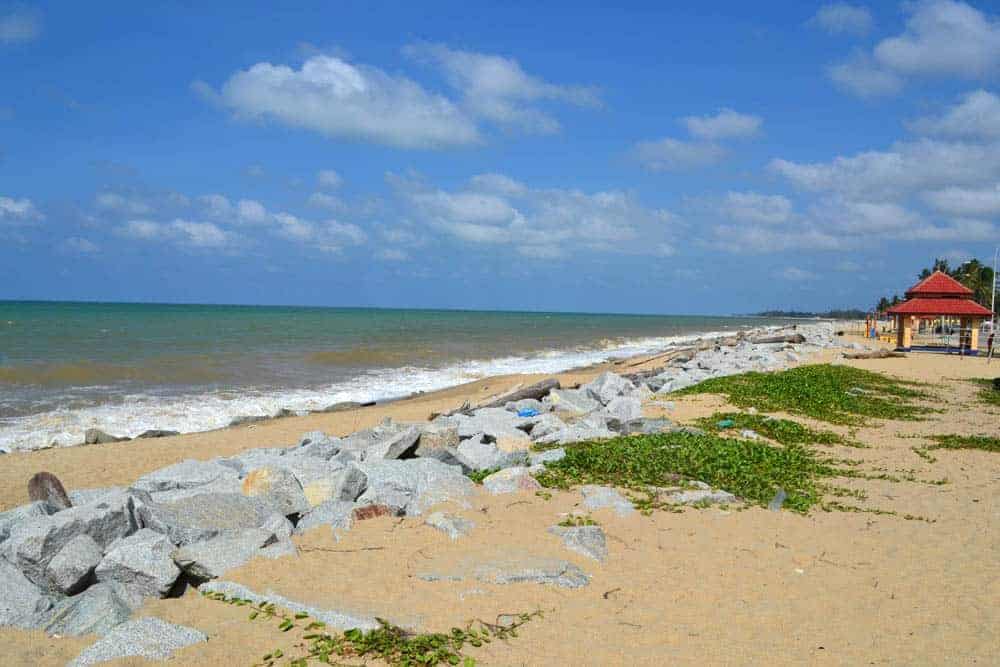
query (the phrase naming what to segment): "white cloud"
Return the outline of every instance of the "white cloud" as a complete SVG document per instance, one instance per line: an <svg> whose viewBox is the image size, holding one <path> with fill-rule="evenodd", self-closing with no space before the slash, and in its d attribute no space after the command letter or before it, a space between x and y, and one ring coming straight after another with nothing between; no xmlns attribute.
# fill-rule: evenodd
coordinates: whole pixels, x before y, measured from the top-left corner
<svg viewBox="0 0 1000 667"><path fill-rule="evenodd" d="M408 253L402 250L394 248L388 248L380 250L376 253L376 257L382 260L396 262L405 261L409 259Z"/></svg>
<svg viewBox="0 0 1000 667"><path fill-rule="evenodd" d="M904 3L903 7L910 13L905 29L901 34L881 40L870 54L857 54L846 62L829 68L828 73L835 83L849 92L864 96L896 94L902 87L905 77L928 76L979 79L991 77L1000 65L1000 21L963 2L952 0L923 0L915 3Z"/></svg>
<svg viewBox="0 0 1000 667"><path fill-rule="evenodd" d="M79 237L68 237L61 242L57 247L58 250L65 253L83 255L100 253L100 247L88 239Z"/></svg>
<svg viewBox="0 0 1000 667"><path fill-rule="evenodd" d="M515 197L523 194L527 192L527 188L524 184L502 174L490 173L473 176L470 180L470 185L477 190L484 192L488 192Z"/></svg>
<svg viewBox="0 0 1000 667"><path fill-rule="evenodd" d="M731 219L769 224L778 224L786 222L790 219L792 212L792 204L789 199L781 195L766 195L754 192L729 192L723 199L720 210L723 214Z"/></svg>
<svg viewBox="0 0 1000 667"><path fill-rule="evenodd" d="M121 235L130 238L144 240L156 240L166 237L166 230L165 226L158 222L146 220L131 220L118 227L117 232Z"/></svg>
<svg viewBox="0 0 1000 667"><path fill-rule="evenodd" d="M778 276L785 280L798 282L803 281L809 281L816 280L820 277L812 272L793 266L789 266L778 273Z"/></svg>
<svg viewBox="0 0 1000 667"><path fill-rule="evenodd" d="M128 197L112 192L106 192L96 195L95 202L98 208L108 211L123 215L144 215L152 212L152 207L146 202L141 199L133 197Z"/></svg>
<svg viewBox="0 0 1000 667"><path fill-rule="evenodd" d="M0 43L7 44L13 44L29 42L37 38L41 32L41 19L38 12L25 9L15 9L0 16Z"/></svg>
<svg viewBox="0 0 1000 667"><path fill-rule="evenodd" d="M911 122L908 126L913 130L923 134L971 139L1000 139L1000 97L986 90L976 90L965 94L959 104L955 105L940 117L924 117Z"/></svg>
<svg viewBox="0 0 1000 667"><path fill-rule="evenodd" d="M8 224L12 225L26 223L43 220L44 216L37 208L31 200L26 198L16 199L4 196L0 196L0 224Z"/></svg>
<svg viewBox="0 0 1000 667"><path fill-rule="evenodd" d="M331 55L316 55L306 60L300 69L263 62L233 74L211 98L241 117L268 119L318 132L330 137L369 141L407 149L448 147L472 144L480 141L479 131L467 114L445 97L429 92L415 82L404 77L391 75L375 67L351 63Z"/></svg>
<svg viewBox="0 0 1000 667"><path fill-rule="evenodd" d="M200 248L217 248L229 246L234 242L235 236L212 223L202 222L195 222L179 219L170 223L169 229L178 235L182 244Z"/></svg>
<svg viewBox="0 0 1000 667"><path fill-rule="evenodd" d="M839 34L843 33L860 36L868 33L873 25L873 18L867 7L849 4L845 2L838 2L823 5L810 20L810 24L814 25L831 34Z"/></svg>
<svg viewBox="0 0 1000 667"><path fill-rule="evenodd" d="M317 181L320 187L327 189L337 189L342 185L343 180L339 173L333 170L320 170L317 175Z"/></svg>
<svg viewBox="0 0 1000 667"><path fill-rule="evenodd" d="M466 243L509 247L526 257L550 259L585 252L666 255L675 251L672 244L678 223L667 211L643 207L632 194L618 191L588 193L571 189L534 189L521 184L514 188L509 187L514 181L491 174L488 178L473 177L460 190L448 191L431 188L419 181L395 178L392 182L407 208L431 228ZM399 230L386 230L390 234L398 234ZM411 235L405 231L398 240ZM508 194L497 192L506 189Z"/></svg>
<svg viewBox="0 0 1000 667"><path fill-rule="evenodd" d="M1000 216L1000 184L979 189L951 187L924 193L923 198L926 203L936 210L946 214L962 217L967 216Z"/></svg>
<svg viewBox="0 0 1000 667"><path fill-rule="evenodd" d="M230 200L225 196L218 194L210 194L199 197L197 201L204 208L207 215L214 218L229 218L234 215L234 207Z"/></svg>
<svg viewBox="0 0 1000 667"><path fill-rule="evenodd" d="M251 225L264 225L272 222L272 217L261 203L255 200L244 199L239 201L236 207L237 215L237 220L241 223Z"/></svg>
<svg viewBox="0 0 1000 667"><path fill-rule="evenodd" d="M726 154L725 149L714 143L684 141L672 138L664 138L656 141L645 141L637 143L633 151L635 158L648 169L655 171L668 171L707 166L719 162Z"/></svg>
<svg viewBox="0 0 1000 667"><path fill-rule="evenodd" d="M880 63L897 71L910 74L950 75L966 78L983 76L995 71L1000 62L1000 23L966 3L949 0L925 0L914 5L912 14L907 22L906 29L901 35L883 40L875 48L874 55Z"/></svg>
<svg viewBox="0 0 1000 667"><path fill-rule="evenodd" d="M562 102L580 106L595 106L601 103L595 88L582 86L553 84L526 73L516 60L495 55L452 49L442 44L419 43L404 47L404 53L418 60L433 63L441 68L449 85L461 93L464 107L474 114L501 125L518 127L528 132L549 133L559 130L559 123L555 118L532 104L542 101Z"/></svg>
<svg viewBox="0 0 1000 667"><path fill-rule="evenodd" d="M827 72L832 81L840 88L859 97L876 97L894 95L902 89L903 81L897 74L881 67L872 61L870 57L863 54L857 54L846 62L830 66Z"/></svg>
<svg viewBox="0 0 1000 667"><path fill-rule="evenodd" d="M317 192L310 195L306 203L312 207L324 209L337 212L341 212L347 210L347 204L339 197L320 192Z"/></svg>
<svg viewBox="0 0 1000 667"><path fill-rule="evenodd" d="M683 121L691 135L706 140L713 141L722 139L753 136L758 133L763 122L762 117L740 113L728 108L723 108L716 115L708 116L686 116Z"/></svg>

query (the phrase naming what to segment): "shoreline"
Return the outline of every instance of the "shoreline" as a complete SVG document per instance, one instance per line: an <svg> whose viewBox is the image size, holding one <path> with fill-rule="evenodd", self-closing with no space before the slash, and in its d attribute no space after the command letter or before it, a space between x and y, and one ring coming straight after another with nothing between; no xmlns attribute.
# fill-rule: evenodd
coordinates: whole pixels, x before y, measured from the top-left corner
<svg viewBox="0 0 1000 667"><path fill-rule="evenodd" d="M245 423L269 421L273 419L325 412L330 405L341 403L383 404L446 390L504 375L536 375L570 373L615 362L621 359L631 359L728 337L744 332L766 331L783 325L765 325L756 327L744 326L731 330L713 330L678 335L621 340L607 347L583 350L556 349L526 357L516 356L460 361L437 368L411 368L371 369L333 385L329 389L292 387L265 391L228 389L158 398L135 414L129 412L138 408L112 402L78 408L60 417L58 410L14 417L0 434L0 452L8 453L80 446L86 444L87 429L98 429L109 440L116 438L134 439L146 431L169 431L184 434L211 432L232 426L237 419ZM526 370L509 373L490 372L506 366L520 366ZM74 419L75 426L52 426L53 419ZM364 386L367 381L384 383L384 387L368 390ZM600 360L574 365L574 359L581 356ZM463 376L478 374L480 367L487 373L471 380L461 381ZM269 410L259 411L263 405L270 405ZM429 387L416 390L413 385ZM321 395L333 397L323 401Z"/></svg>

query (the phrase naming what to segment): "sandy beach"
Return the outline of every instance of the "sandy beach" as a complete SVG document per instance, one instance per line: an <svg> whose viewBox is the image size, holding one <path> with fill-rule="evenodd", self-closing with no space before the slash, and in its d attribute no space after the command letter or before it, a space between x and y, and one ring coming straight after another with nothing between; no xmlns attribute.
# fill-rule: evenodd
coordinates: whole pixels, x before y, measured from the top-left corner
<svg viewBox="0 0 1000 667"><path fill-rule="evenodd" d="M933 434L1000 436L1000 409L975 401L975 386L965 380L997 375L984 359L912 353L905 358L844 361L838 348L804 359L803 363L837 362L927 384L941 410L920 421L881 421L854 430L795 417L799 422L851 435L869 448L829 447L830 454L863 460L862 468L912 480L843 479L837 484L865 491L864 512L812 510L808 515L732 506L621 516L605 508L592 513L607 534L608 559L602 564L568 551L547 529L571 513L580 512L581 496L576 490L475 496L468 507L454 504L445 508L476 523L471 536L455 541L424 524L424 517L384 517L358 523L337 540L325 526L294 537L298 558L254 559L225 579L316 606L384 617L401 626L444 631L474 618L493 622L499 615L540 610L545 614L519 629L519 637L468 651L482 665L743 664L991 664L1000 648L999 492L1000 461L995 453L971 450L935 450L933 463L913 451ZM232 455L248 448L294 444L302 433L317 429L341 436L389 418L417 422L470 401L473 405L543 378L507 375L389 404L346 412L280 419L249 426L160 439L9 454L3 458L1 510L25 503L25 480L38 470L54 472L70 489L128 484L142 474L188 458L204 459ZM135 616L150 615L202 630L210 639L175 653L175 664L252 664L277 647L294 656L302 632L279 633L275 623L248 620L246 609L208 600L191 590L179 599L148 600ZM537 557L569 559L592 576L588 587L571 590L528 583L503 586L472 581L423 581L420 572L527 553ZM62 665L94 641L93 637L52 638L42 632L2 629L7 664ZM686 424L726 407L725 399L711 394L646 401L644 415ZM588 381L613 364L558 375L564 387Z"/></svg>

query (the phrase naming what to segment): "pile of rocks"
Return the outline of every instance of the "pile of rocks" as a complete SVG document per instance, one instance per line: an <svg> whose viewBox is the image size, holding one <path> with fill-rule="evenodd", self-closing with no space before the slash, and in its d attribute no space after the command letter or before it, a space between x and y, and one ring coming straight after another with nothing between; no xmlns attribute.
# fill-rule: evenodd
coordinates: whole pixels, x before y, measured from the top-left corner
<svg viewBox="0 0 1000 667"><path fill-rule="evenodd" d="M562 388L552 380L537 396L439 416L428 423L406 424L390 421L339 439L321 432L306 433L294 446L246 450L237 456L206 461L187 460L145 475L126 488L91 489L69 493L68 502L39 500L0 514L0 624L40 629L58 635L105 634L126 621L145 598L180 595L187 586L204 584L255 557L277 558L297 553L290 535L318 526L330 526L336 533L372 516L419 516L438 503L449 501L465 506L478 489L467 475L474 471L498 470L484 479L483 488L493 494L540 488L532 475L565 454L560 448L532 454L532 444L557 445L630 433L655 433L679 428L667 420L642 417L642 401L708 377L780 367L797 354L831 345L832 327L798 327L799 343L740 340L733 345L707 347L655 374L632 380L609 372L578 388ZM569 547L598 560L606 558L602 533L588 530L554 530ZM675 502L731 501L732 496L706 488L671 490ZM427 522L456 539L474 527L453 516L434 514ZM559 582L580 585L581 577L562 565L541 568ZM583 489L586 507L613 490ZM619 495L617 508L631 510ZM497 578L484 570L475 577Z"/></svg>

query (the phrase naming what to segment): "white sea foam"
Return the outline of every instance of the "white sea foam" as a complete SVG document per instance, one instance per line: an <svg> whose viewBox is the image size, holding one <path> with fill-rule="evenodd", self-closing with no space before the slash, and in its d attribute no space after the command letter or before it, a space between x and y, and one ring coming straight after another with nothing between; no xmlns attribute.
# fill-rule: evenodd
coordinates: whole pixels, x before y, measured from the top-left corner
<svg viewBox="0 0 1000 667"><path fill-rule="evenodd" d="M552 350L535 355L468 361L440 368L409 367L371 370L355 377L320 388L271 390L224 390L169 397L138 393L127 395L122 401L78 409L61 409L9 419L0 424L0 451L29 450L55 446L70 446L82 443L86 429L95 427L112 434L133 437L149 429L177 430L183 433L206 431L227 426L234 417L242 415L272 415L284 408L299 411L316 410L337 402L382 400L442 389L485 377L509 374L552 373L623 357L645 354L695 339L728 335L732 332L707 332L701 334L604 343L600 349Z"/></svg>

